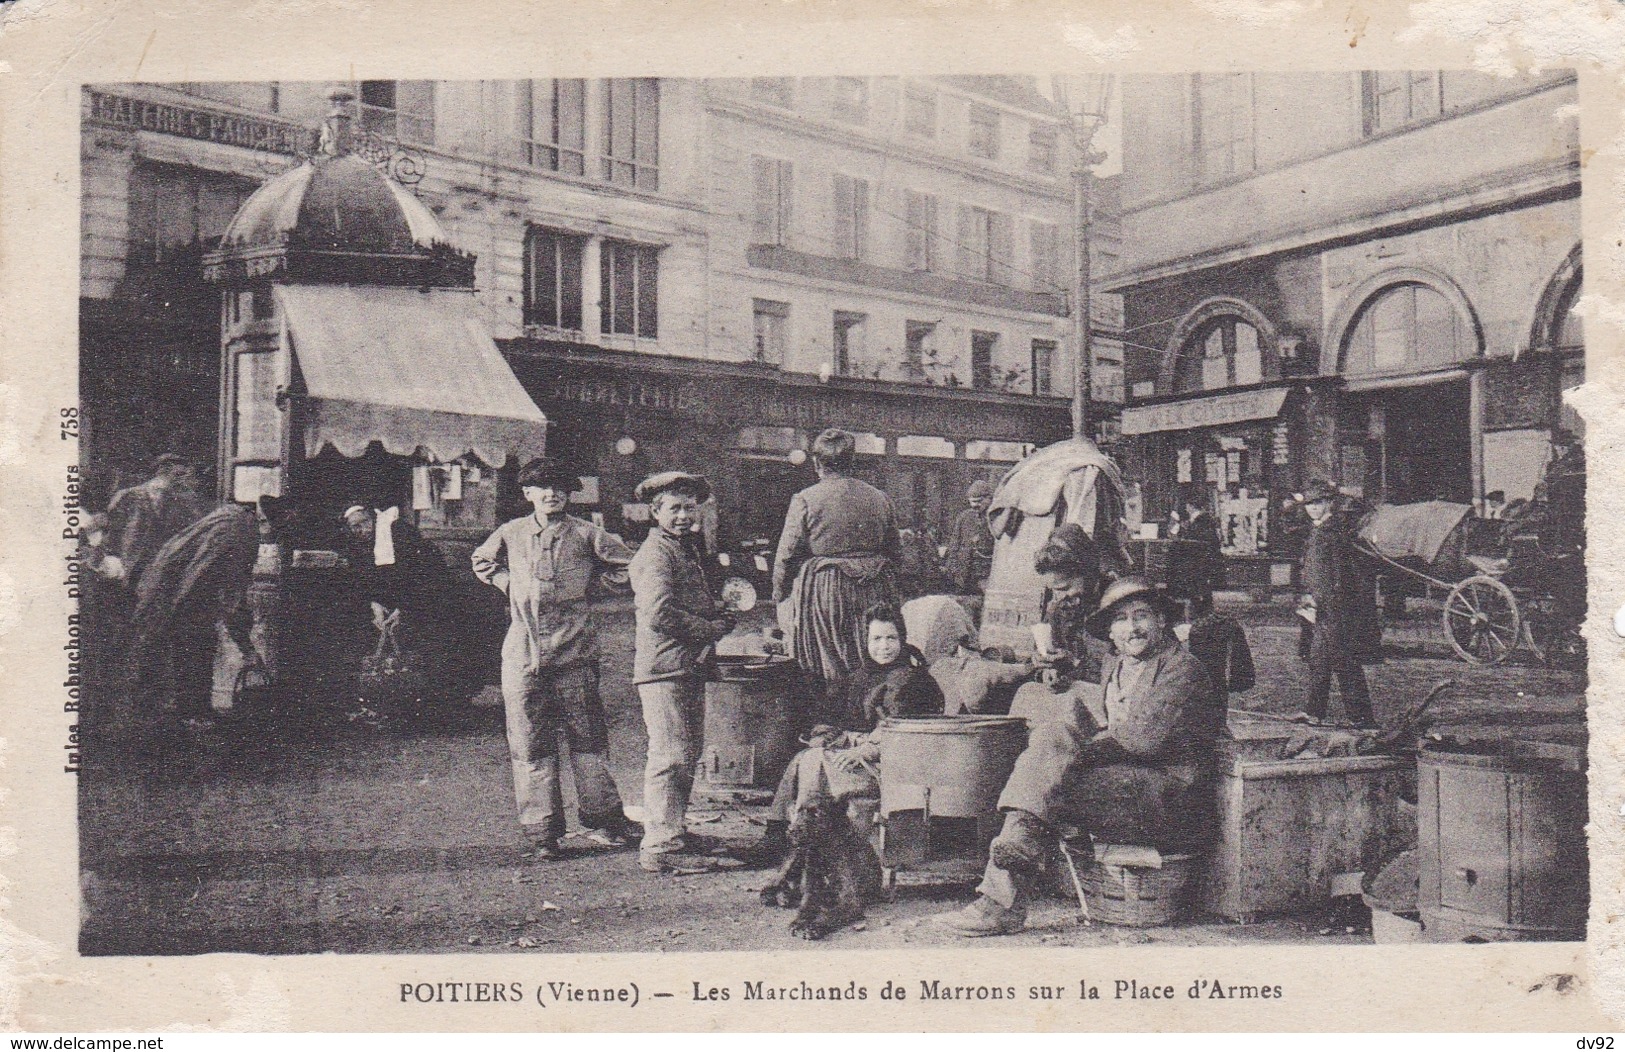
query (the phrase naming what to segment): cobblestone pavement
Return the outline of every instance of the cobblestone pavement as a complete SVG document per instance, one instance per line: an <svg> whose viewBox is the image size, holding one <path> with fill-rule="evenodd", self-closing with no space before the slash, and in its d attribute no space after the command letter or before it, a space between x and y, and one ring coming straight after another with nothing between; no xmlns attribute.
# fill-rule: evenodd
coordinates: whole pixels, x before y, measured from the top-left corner
<svg viewBox="0 0 1625 1052"><path fill-rule="evenodd" d="M903 886L896 901L872 906L863 927L814 945L790 937L786 912L760 907L755 894L767 874L743 870L656 879L637 869L633 851L604 849L573 836L574 858L542 865L532 860L513 818L507 754L498 707L468 707L437 724L385 734L329 725L297 737L248 731L205 753L175 753L146 767L94 761L81 778L82 946L85 953L312 952L550 952L853 948L943 945L955 941L926 919L967 900L968 885ZM1378 715L1391 714L1445 677L1458 683L1442 704L1447 721L1470 722L1510 714L1527 723L1571 723L1584 708L1579 675L1525 665L1483 670L1420 649L1371 669ZM1370 937L1329 926L1316 914L1243 925L1205 916L1167 927L1144 930L1080 925L1075 904L1057 896L1035 907L1029 930L997 945L1219 945L1264 942L1363 942ZM606 611L605 692L611 723L613 773L631 805L640 802L644 735L628 680L630 629L624 607ZM1261 674L1258 688L1235 702L1250 709L1287 713L1297 708L1301 679L1291 624L1267 610L1247 620ZM698 829L727 837L759 836L760 801L697 802L691 820Z"/></svg>

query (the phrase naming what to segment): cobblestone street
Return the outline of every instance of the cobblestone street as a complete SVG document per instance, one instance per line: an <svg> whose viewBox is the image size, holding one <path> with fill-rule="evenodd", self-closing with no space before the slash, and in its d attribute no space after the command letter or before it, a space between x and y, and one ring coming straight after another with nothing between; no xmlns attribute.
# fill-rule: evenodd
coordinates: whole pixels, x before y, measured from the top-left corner
<svg viewBox="0 0 1625 1052"><path fill-rule="evenodd" d="M870 907L863 929L842 931L821 945L790 937L787 913L757 904L765 872L742 870L660 879L637 870L635 851L604 849L572 835L575 857L555 864L535 864L513 818L507 754L499 708L472 706L441 724L384 734L334 727L306 736L296 747L272 747L251 735L207 756L180 756L140 777L93 762L83 777L81 840L84 857L83 951L91 954L212 952L513 952L674 951L935 945L952 941L925 919L966 899L967 885L914 886L905 876L896 901ZM1378 716L1394 714L1443 678L1457 681L1439 707L1446 723L1574 724L1584 706L1579 674L1520 665L1484 670L1444 657L1436 639L1425 657L1416 654L1427 633L1418 627L1406 653L1370 671ZM1075 903L1055 896L1037 906L1029 930L1001 945L1217 944L1263 942L1363 942L1370 937L1327 928L1320 915L1287 916L1244 926L1208 916L1147 930L1080 925ZM613 773L630 805L640 802L644 730L629 682L629 612L606 610L605 692L611 720ZM1294 630L1278 610L1249 616L1249 634L1259 662L1260 686L1235 703L1253 709L1289 713L1300 706ZM698 800L690 820L699 829L733 839L760 835L759 805Z"/></svg>

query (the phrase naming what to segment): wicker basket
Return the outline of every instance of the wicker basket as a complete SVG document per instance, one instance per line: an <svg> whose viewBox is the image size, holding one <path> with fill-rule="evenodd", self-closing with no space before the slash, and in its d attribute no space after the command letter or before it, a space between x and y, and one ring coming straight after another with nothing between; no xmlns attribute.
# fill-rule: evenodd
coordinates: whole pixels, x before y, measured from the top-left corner
<svg viewBox="0 0 1625 1052"><path fill-rule="evenodd" d="M1078 858L1079 877L1091 920L1116 925L1147 927L1171 923L1183 913L1189 900L1191 881L1199 869L1198 857L1186 854L1163 855L1161 869L1151 868L1108 866L1090 857Z"/></svg>

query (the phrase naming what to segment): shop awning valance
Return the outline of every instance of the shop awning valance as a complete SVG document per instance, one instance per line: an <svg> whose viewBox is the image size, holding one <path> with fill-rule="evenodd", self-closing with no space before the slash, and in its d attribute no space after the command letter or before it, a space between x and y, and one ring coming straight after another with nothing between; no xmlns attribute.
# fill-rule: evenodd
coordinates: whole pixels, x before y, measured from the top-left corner
<svg viewBox="0 0 1625 1052"><path fill-rule="evenodd" d="M1286 387L1225 393L1145 406L1124 407L1121 418L1121 432L1126 435L1176 431L1274 418L1280 413L1288 394Z"/></svg>
<svg viewBox="0 0 1625 1052"><path fill-rule="evenodd" d="M544 452L546 419L518 381L483 326L471 315L472 299L467 293L380 287L277 286L286 337L298 366L307 400L305 451L311 457L330 444L345 456L359 456L375 440L391 453L409 455L421 448L436 460L447 461L471 453L493 467L513 456L523 460Z"/></svg>

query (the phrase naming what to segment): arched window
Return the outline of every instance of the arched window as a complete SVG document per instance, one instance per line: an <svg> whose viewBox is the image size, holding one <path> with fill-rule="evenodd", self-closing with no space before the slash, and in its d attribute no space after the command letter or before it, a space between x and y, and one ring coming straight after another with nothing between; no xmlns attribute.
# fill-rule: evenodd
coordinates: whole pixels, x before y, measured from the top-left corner
<svg viewBox="0 0 1625 1052"><path fill-rule="evenodd" d="M1474 356L1474 342L1467 324L1444 295L1425 284L1409 281L1386 288L1365 304L1344 348L1342 372L1346 374L1407 372L1448 365Z"/></svg>
<svg viewBox="0 0 1625 1052"><path fill-rule="evenodd" d="M1256 327L1238 316L1222 315L1203 325L1181 348L1175 380L1176 391L1182 393L1221 389L1260 383L1263 379L1263 360L1260 334Z"/></svg>
<svg viewBox="0 0 1625 1052"><path fill-rule="evenodd" d="M1584 336L1583 317L1574 310L1582 295L1582 282L1577 279L1566 293L1558 309L1559 324L1553 340L1554 349L1560 351L1579 350L1584 348Z"/></svg>

